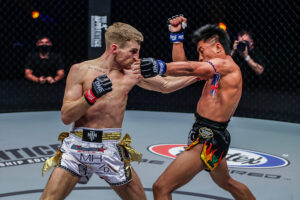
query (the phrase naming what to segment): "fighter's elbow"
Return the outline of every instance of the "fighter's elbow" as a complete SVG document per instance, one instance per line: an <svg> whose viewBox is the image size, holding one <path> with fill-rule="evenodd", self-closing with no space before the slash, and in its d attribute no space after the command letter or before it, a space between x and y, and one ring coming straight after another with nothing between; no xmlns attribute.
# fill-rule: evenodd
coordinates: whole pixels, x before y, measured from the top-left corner
<svg viewBox="0 0 300 200"><path fill-rule="evenodd" d="M168 83L165 83L161 85L159 89L159 92L163 94L167 94L172 92L172 88L170 87Z"/></svg>
<svg viewBox="0 0 300 200"><path fill-rule="evenodd" d="M61 119L64 124L67 125L71 124L72 122L72 120L64 114L62 112L61 117Z"/></svg>

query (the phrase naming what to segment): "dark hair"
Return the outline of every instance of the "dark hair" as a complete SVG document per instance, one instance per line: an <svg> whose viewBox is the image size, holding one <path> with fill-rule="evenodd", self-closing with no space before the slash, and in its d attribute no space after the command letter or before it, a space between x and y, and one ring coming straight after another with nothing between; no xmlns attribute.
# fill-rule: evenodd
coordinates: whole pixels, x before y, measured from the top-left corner
<svg viewBox="0 0 300 200"><path fill-rule="evenodd" d="M238 33L238 36L249 35L252 40L253 40L253 33L250 31L244 29L242 30Z"/></svg>
<svg viewBox="0 0 300 200"><path fill-rule="evenodd" d="M46 38L50 40L51 42L51 37L47 34L40 34L36 36L36 41L38 41L44 38Z"/></svg>
<svg viewBox="0 0 300 200"><path fill-rule="evenodd" d="M193 36L193 42L197 43L202 40L205 42L210 39L216 38L215 39L223 46L226 55L230 54L230 39L228 34L222 29L216 25L208 24L207 24L194 31Z"/></svg>

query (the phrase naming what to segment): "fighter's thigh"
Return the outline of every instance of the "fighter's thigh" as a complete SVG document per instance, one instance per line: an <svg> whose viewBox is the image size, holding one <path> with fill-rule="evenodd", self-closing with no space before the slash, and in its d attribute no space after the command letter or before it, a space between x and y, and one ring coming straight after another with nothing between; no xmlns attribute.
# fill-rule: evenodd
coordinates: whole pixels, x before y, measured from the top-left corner
<svg viewBox="0 0 300 200"><path fill-rule="evenodd" d="M72 174L65 170L61 168L55 168L52 173L44 190L41 199L64 199L72 190L77 183L79 181L80 177L72 175Z"/></svg>
<svg viewBox="0 0 300 200"><path fill-rule="evenodd" d="M158 179L155 184L157 184L164 187L166 189L171 191L185 184L191 180L194 176L202 170L204 169L204 164L201 159L200 156L202 151L203 145L204 144L198 144L188 151L186 151L180 154L168 167Z"/></svg>
<svg viewBox="0 0 300 200"><path fill-rule="evenodd" d="M226 158L224 157L221 161L219 165L219 166L216 167L215 170L211 171L210 174L211 178L213 179L215 183L221 187L223 187L227 184L231 177L230 176L228 171L228 167L226 162Z"/></svg>
<svg viewBox="0 0 300 200"><path fill-rule="evenodd" d="M146 200L146 196L141 182L138 176L134 170L135 169L131 168L132 174L132 179L129 183L119 186L111 186L120 197L124 200Z"/></svg>

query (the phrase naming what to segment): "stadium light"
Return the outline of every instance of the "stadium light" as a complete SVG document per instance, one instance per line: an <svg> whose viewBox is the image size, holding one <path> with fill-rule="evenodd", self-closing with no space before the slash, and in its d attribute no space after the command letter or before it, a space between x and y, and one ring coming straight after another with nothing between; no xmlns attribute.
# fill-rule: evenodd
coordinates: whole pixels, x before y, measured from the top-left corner
<svg viewBox="0 0 300 200"><path fill-rule="evenodd" d="M33 19L37 19L40 15L39 11L32 11L32 17Z"/></svg>
<svg viewBox="0 0 300 200"><path fill-rule="evenodd" d="M226 31L227 27L226 24L225 24L222 22L221 21L218 25L219 27L225 31Z"/></svg>

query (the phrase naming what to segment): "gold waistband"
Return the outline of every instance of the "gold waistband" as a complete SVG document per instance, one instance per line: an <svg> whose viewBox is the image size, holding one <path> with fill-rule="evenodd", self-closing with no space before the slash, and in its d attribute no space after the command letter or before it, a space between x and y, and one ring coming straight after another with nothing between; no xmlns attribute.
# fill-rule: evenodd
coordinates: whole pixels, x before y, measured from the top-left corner
<svg viewBox="0 0 300 200"><path fill-rule="evenodd" d="M118 140L120 139L122 134L120 133L122 132L105 132L107 133L103 133L102 138L102 140ZM77 130L79 131L70 131L70 133L78 137L82 138L83 136L83 131L81 130Z"/></svg>

